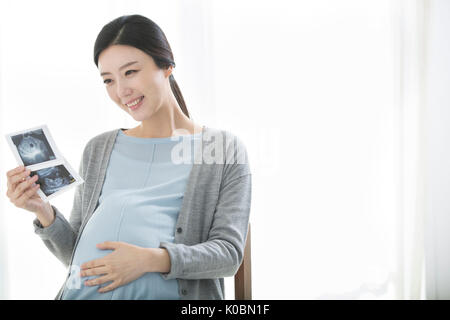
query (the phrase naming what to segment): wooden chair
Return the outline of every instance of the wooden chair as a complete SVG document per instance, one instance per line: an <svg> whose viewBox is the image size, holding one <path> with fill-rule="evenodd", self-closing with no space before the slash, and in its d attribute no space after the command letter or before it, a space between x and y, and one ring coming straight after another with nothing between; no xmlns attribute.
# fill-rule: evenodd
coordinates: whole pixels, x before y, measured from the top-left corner
<svg viewBox="0 0 450 320"><path fill-rule="evenodd" d="M244 257L240 267L234 277L235 283L235 300L252 300L251 275L251 235L250 222L248 228L248 233L246 241L244 252Z"/></svg>

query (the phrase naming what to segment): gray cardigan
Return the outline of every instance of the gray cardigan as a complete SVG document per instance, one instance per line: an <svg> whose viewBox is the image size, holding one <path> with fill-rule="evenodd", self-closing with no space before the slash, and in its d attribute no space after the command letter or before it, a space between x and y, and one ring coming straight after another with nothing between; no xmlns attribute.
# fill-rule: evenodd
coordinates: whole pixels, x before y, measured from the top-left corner
<svg viewBox="0 0 450 320"><path fill-rule="evenodd" d="M200 147L196 147L194 159L175 229L174 243L161 242L159 247L167 249L171 262L170 273L161 274L164 279L178 279L180 299L225 299L224 278L234 276L242 261L248 229L251 201L251 175L246 148L240 139L228 131L204 127ZM83 228L97 207L110 157L119 128L98 135L88 141L83 152L78 172L86 182L76 187L72 211L68 222L62 213L52 205L55 213L55 220L50 226L43 228L38 219L34 219L33 223L35 232L54 255L67 267L71 265L74 252ZM55 299L61 299L63 286Z"/></svg>

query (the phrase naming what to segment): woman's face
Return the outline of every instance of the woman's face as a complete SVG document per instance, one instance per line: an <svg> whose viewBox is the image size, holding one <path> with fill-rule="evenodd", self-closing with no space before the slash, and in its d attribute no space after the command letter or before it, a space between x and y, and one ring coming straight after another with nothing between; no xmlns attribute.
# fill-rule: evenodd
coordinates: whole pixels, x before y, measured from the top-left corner
<svg viewBox="0 0 450 320"><path fill-rule="evenodd" d="M113 45L104 50L99 56L98 63L98 67L110 98L126 112L130 114L136 121L141 121L147 119L158 110L161 105L170 86L168 77L173 69L165 70L159 69L156 65L152 57L135 47L123 45ZM134 105L137 100L138 104Z"/></svg>

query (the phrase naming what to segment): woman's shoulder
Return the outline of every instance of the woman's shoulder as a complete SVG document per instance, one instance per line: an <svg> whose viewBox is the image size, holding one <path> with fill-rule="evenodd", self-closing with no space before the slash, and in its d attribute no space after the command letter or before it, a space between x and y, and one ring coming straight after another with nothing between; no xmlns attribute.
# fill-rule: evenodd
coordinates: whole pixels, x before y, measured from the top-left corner
<svg viewBox="0 0 450 320"><path fill-rule="evenodd" d="M212 137L217 137L217 139L221 139L227 146L230 143L234 142L234 144L244 147L245 147L243 140L236 134L233 132L227 129L216 128L212 127L205 127L205 132L207 135L206 140L213 140L209 138Z"/></svg>
<svg viewBox="0 0 450 320"><path fill-rule="evenodd" d="M114 143L114 141L120 129L119 128L107 131L98 134L88 140L85 147L85 152L91 150L100 148L104 148L106 144Z"/></svg>
<svg viewBox="0 0 450 320"><path fill-rule="evenodd" d="M244 164L248 164L248 155L245 143L237 134L227 129L223 129L207 127L204 133L206 134L203 139L207 146L203 150L208 156L212 151L212 149L218 148L222 148L222 150L218 150L218 152L213 152L216 154L214 155L223 154L222 163L226 165Z"/></svg>

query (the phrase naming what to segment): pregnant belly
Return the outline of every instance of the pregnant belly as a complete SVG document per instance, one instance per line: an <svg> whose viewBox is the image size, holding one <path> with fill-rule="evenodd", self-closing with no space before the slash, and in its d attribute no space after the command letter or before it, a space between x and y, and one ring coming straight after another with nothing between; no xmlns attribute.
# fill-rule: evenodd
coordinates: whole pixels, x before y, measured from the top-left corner
<svg viewBox="0 0 450 320"><path fill-rule="evenodd" d="M142 211L136 210L125 210L132 196L126 197L115 197L114 201L105 198L85 226L74 253L70 274L61 299L179 299L178 292L178 284L176 280L164 280L159 273L148 273L128 284L105 293L97 293L99 286L85 286L84 281L99 277L93 276L80 278L79 271L82 264L89 261L101 258L109 254L113 250L99 250L96 245L105 241L120 241L147 248L158 248L162 236L157 232L158 226L154 220L159 214L150 214L148 208ZM110 285L110 281L101 286ZM120 204L117 199L124 199ZM165 241L170 239L162 239Z"/></svg>

